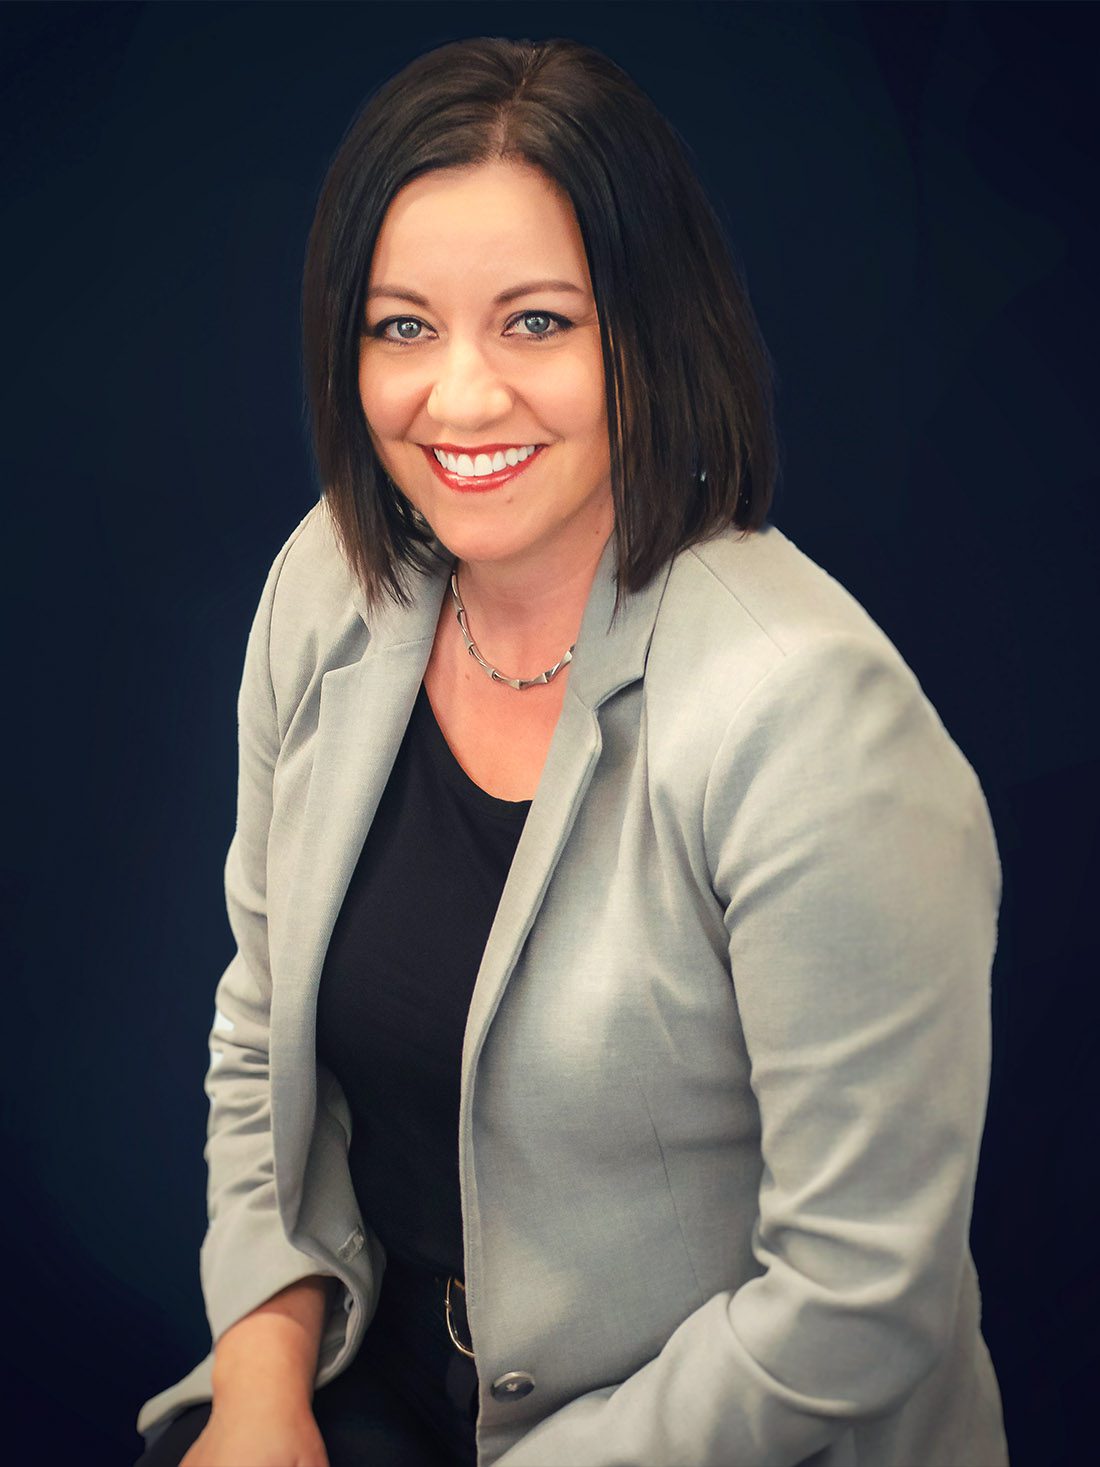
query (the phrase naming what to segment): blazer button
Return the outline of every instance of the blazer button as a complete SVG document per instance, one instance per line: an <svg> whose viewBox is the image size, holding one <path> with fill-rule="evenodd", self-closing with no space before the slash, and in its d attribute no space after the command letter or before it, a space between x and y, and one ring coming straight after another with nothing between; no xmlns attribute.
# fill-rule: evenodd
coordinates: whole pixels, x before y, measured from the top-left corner
<svg viewBox="0 0 1100 1467"><path fill-rule="evenodd" d="M490 1388L492 1397L497 1400L518 1400L530 1394L535 1388L535 1380L528 1372L518 1371L511 1371L505 1373L492 1383Z"/></svg>

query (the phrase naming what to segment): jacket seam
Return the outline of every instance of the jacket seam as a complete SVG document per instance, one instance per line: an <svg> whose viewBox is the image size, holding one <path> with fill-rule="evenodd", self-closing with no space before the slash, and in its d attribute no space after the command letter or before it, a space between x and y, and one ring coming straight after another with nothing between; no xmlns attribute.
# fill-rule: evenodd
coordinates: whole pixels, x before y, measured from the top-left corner
<svg viewBox="0 0 1100 1467"><path fill-rule="evenodd" d="M646 1092L636 1069L632 1069L636 1085L643 1101L657 1147L670 1199L687 1260L689 1264L701 1307L705 1302L707 1297L704 1292L697 1272L685 1232L668 1168L663 1146L654 1120Z"/></svg>
<svg viewBox="0 0 1100 1467"><path fill-rule="evenodd" d="M738 604L745 613L776 648L785 655L789 655L789 651L760 620L737 592L718 576L711 566L701 557L695 547L690 547L688 552L725 593Z"/></svg>

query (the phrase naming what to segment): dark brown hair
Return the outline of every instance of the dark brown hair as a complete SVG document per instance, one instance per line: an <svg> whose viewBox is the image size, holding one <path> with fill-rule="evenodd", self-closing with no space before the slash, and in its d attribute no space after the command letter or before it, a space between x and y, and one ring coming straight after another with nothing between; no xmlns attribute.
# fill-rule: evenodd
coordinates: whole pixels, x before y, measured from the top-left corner
<svg viewBox="0 0 1100 1467"><path fill-rule="evenodd" d="M503 160L536 166L570 196L584 244L600 323L617 543L619 596L641 588L675 552L734 524L747 533L765 522L780 469L773 406L773 367L727 238L675 130L633 80L604 54L570 39L518 40L490 37L449 43L417 58L372 95L349 127L324 180L307 246L302 299L304 378L321 491L349 565L372 603L387 592L404 601L403 568L430 564L431 531L386 474L367 432L358 389L359 353L370 264L387 207L402 187L427 172Z"/></svg>

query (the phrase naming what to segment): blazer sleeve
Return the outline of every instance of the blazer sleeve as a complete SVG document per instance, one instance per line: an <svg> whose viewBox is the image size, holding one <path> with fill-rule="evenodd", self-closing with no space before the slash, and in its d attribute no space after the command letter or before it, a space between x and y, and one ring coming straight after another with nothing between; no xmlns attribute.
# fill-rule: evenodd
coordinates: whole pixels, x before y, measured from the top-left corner
<svg viewBox="0 0 1100 1467"><path fill-rule="evenodd" d="M736 1289L717 1293L682 1321L657 1356L625 1380L575 1399L544 1420L499 1459L498 1467L669 1467L793 1467L825 1448L849 1428L898 1407L947 1351L955 1328L989 1074L989 975L997 938L1002 869L981 785L903 661L885 641L833 633L785 656L755 687L733 718L711 769L702 814L708 868L727 931L730 977L751 1062L751 1084L759 1106L763 1162L754 1250L761 1273Z"/></svg>
<svg viewBox="0 0 1100 1467"><path fill-rule="evenodd" d="M282 567L309 515L288 539L270 569L248 637L238 703L239 773L236 826L225 864L225 888L228 916L237 950L216 987L214 1020L210 1035L210 1061L204 1086L209 1102L206 1146L208 1227L200 1252L201 1284L213 1342L231 1325L281 1289L309 1275L326 1272L322 1264L288 1243L276 1202L269 1076L269 1018L272 983L268 952L266 893L267 840L271 820L273 774L279 749L279 733L269 660L272 613Z"/></svg>

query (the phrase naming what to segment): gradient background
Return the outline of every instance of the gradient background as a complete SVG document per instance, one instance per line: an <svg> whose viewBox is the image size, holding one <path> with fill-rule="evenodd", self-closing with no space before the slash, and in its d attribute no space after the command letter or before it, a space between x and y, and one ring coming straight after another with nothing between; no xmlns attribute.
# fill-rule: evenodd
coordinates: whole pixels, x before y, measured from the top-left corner
<svg viewBox="0 0 1100 1467"><path fill-rule="evenodd" d="M1006 879L994 987L995 1065L973 1234L1015 1466L1073 1463L1096 1388L1095 1058L1097 443L1095 186L1098 10L1081 4L681 4L9 4L0 9L3 199L5 584L12 589L7 774L14 816L5 851L4 1231L8 1461L129 1465L141 1449L132 1422L141 1401L185 1373L208 1349L196 1259L205 1224L203 1076L214 985L233 952L220 883L234 820L237 688L248 627L271 559L316 496L303 425L297 299L305 240L322 175L353 113L379 83L435 44L472 35L571 36L604 50L635 77L683 136L735 242L777 370L785 472L771 520L853 592L899 647L985 787Z"/></svg>

